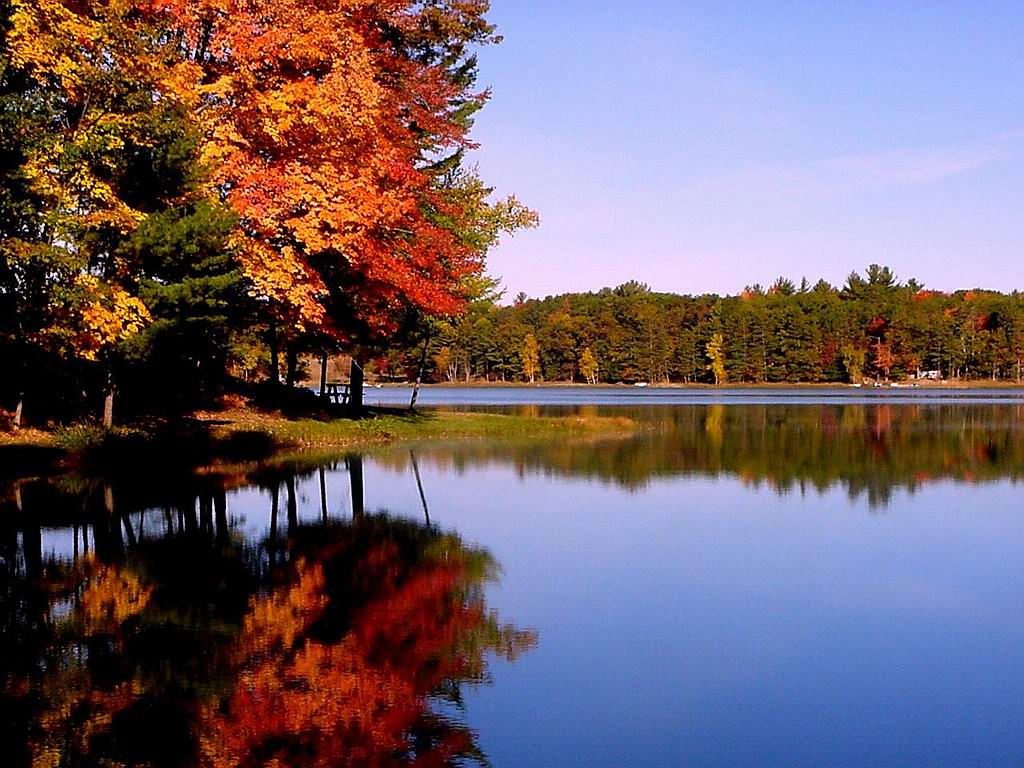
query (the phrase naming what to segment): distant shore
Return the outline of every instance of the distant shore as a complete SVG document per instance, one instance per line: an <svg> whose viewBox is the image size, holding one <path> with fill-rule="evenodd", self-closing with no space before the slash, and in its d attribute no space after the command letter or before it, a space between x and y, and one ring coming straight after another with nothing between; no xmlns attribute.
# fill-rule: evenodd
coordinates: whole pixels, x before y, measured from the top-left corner
<svg viewBox="0 0 1024 768"><path fill-rule="evenodd" d="M984 389L1024 389L1024 382L985 379L971 380L946 380L936 381L923 379L873 383L866 382L860 385L838 382L740 382L717 385L706 383L686 383L676 382L660 383L648 382L641 385L636 383L603 383L591 384L563 381L544 381L535 383L490 381L461 381L425 383L420 385L422 389L443 388L482 389L521 389L526 390L544 388L597 389L670 389L712 391L721 390L826 389L866 389L947 389L951 390ZM378 387L392 389L410 389L415 385L411 382L381 382Z"/></svg>

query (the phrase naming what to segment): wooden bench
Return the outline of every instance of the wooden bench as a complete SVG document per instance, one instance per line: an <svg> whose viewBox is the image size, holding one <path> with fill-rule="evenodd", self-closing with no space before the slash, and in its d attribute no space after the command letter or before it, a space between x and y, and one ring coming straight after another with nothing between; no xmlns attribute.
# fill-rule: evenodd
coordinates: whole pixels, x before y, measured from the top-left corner
<svg viewBox="0 0 1024 768"><path fill-rule="evenodd" d="M350 400L350 390L348 384L340 383L326 383L323 396L333 403L340 404L348 404Z"/></svg>

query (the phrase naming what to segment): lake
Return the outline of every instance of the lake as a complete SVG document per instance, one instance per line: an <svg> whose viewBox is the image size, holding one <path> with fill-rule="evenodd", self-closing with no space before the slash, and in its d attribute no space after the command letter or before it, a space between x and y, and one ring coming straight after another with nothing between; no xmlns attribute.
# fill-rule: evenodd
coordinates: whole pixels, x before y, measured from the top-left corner
<svg viewBox="0 0 1024 768"><path fill-rule="evenodd" d="M918 403L935 401L949 403L998 402L1024 402L1024 389L1008 388L868 387L834 386L796 387L658 387L557 385L519 386L466 386L433 385L420 388L417 405L431 407L466 407L526 405L571 407L581 405L622 406L669 405L698 405L712 403L744 404L797 403ZM367 405L386 406L408 406L413 388L405 386L384 386L379 388L366 388L364 397Z"/></svg>
<svg viewBox="0 0 1024 768"><path fill-rule="evenodd" d="M633 437L405 445L331 459L200 474L25 480L7 490L0 540L4 765L128 765L864 766L1014 766L1024 764L1024 529L1020 483L1024 476L1024 399L1019 391L900 392L895 399L856 389L815 393L594 390L597 396L554 387L531 397L528 390L425 390L423 401L454 407L485 405L527 413L579 411L633 415L642 426ZM401 389L384 389L373 395L400 401Z"/></svg>

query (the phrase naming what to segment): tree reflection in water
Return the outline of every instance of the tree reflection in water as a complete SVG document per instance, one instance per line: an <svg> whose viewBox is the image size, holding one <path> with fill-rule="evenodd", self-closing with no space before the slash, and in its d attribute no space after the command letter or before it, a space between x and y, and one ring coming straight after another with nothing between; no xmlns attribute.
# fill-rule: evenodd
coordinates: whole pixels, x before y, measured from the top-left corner
<svg viewBox="0 0 1024 768"><path fill-rule="evenodd" d="M766 485L781 494L844 488L851 498L865 497L870 507L886 507L896 490L914 491L929 482L944 480L971 483L1024 478L1024 404L857 404L696 405L590 409L581 406L576 411L633 417L642 427L629 439L535 441L530 444L500 441L421 447L420 462L456 470L489 464L514 467L522 474L543 473L562 476L594 478L639 491L654 479L686 476L735 477L752 486ZM379 459L397 468L409 467L408 452L398 450ZM543 415L567 412L563 409L537 409Z"/></svg>
<svg viewBox="0 0 1024 768"><path fill-rule="evenodd" d="M491 462L522 472L590 477L636 489L657 477L724 476L784 491L841 487L873 506L886 504L894 492L942 479L968 483L1024 479L1024 405L822 405L663 407L638 415L650 425L629 439L478 442L396 450L376 456L377 466L408 469L409 494L422 508L422 523L366 511L361 459L345 461L350 498L328 500L325 468L270 467L235 476L174 475L164 471L106 481L75 477L16 482L0 492L0 718L4 766L333 766L446 765L485 760L459 712L463 690L487 679L486 658L513 658L536 643L534 635L502 624L484 604L483 587L496 573L491 557L432 527L420 469L441 466L454 471ZM265 534L247 535L228 492L251 487L262 489ZM50 556L46 538L67 532L67 556ZM332 505L351 510L342 521L330 518ZM319 494L318 504L301 500L303 489Z"/></svg>
<svg viewBox="0 0 1024 768"><path fill-rule="evenodd" d="M51 483L29 483L13 489L7 503L2 546L2 708L5 766L79 766L330 766L447 765L486 761L459 713L464 686L486 682L489 655L512 660L536 643L535 634L502 624L484 603L483 586L497 574L489 554L420 523L361 511L361 467L352 472L355 516L343 522L322 519L313 525L298 521L295 474L272 471L254 479L271 494L272 516L283 515L284 532L275 524L263 540L246 540L230 524L223 482L202 481L154 516L129 516L110 484L55 491ZM75 554L69 559L43 558L38 527L66 516L72 524Z"/></svg>

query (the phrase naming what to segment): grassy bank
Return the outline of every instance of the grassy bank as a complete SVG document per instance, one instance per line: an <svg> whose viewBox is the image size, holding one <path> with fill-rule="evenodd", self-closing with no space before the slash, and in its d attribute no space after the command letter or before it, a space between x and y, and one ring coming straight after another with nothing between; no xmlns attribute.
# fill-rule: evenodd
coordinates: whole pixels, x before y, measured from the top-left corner
<svg viewBox="0 0 1024 768"><path fill-rule="evenodd" d="M617 417L581 416L534 417L478 413L426 413L414 414L382 413L363 419L287 419L279 416L248 411L235 411L219 414L200 414L201 418L210 422L215 433L226 437L242 434L262 433L271 437L275 445L287 448L328 448L351 449L398 441L429 441L463 439L539 438L561 436L630 433L636 426L632 419Z"/></svg>
<svg viewBox="0 0 1024 768"><path fill-rule="evenodd" d="M142 423L107 431L92 425L77 425L52 431L26 430L16 433L0 433L0 476L7 478L77 469L106 473L138 472L155 468L198 469L214 465L262 461L284 456L296 458L304 454L355 451L396 442L496 439L533 439L596 436L624 436L635 430L636 424L628 418L589 416L535 417L474 413L425 413L375 412L363 418L286 417L280 413L251 409L198 413L187 419Z"/></svg>

